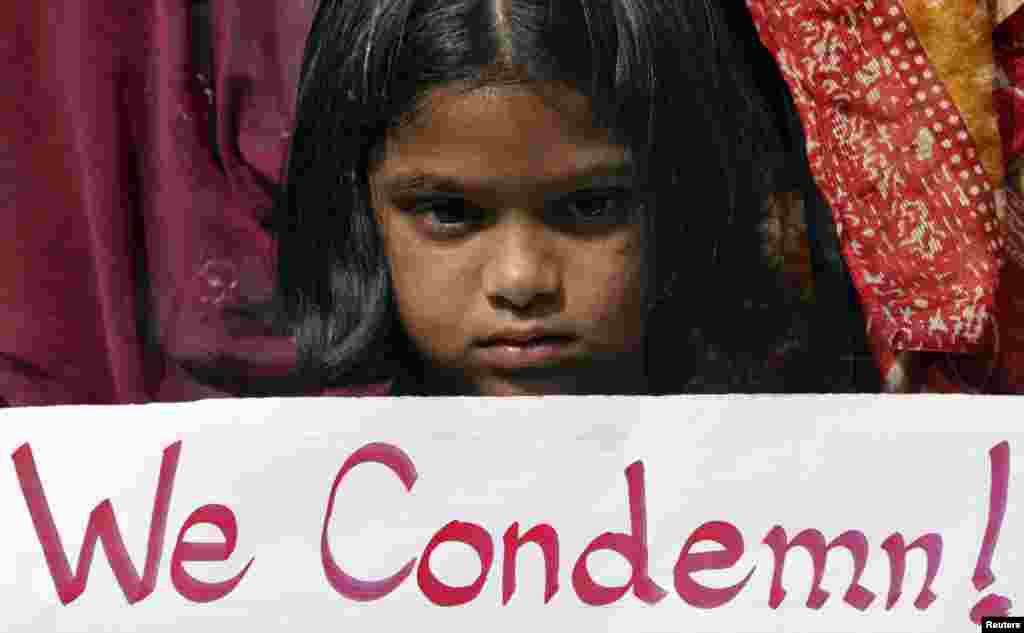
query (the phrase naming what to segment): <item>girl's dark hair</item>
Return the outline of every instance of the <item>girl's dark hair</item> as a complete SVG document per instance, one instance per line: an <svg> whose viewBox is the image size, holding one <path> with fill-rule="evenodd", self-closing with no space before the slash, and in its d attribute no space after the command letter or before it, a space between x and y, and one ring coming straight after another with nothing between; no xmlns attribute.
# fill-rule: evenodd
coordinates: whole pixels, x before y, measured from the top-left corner
<svg viewBox="0 0 1024 633"><path fill-rule="evenodd" d="M762 260L758 226L772 191L812 186L793 109L775 65L758 42L742 0L321 0L307 42L299 84L295 129L273 221L278 237L279 302L298 342L300 383L319 386L376 382L402 374L417 365L396 314L385 256L371 206L367 173L386 132L410 115L430 88L456 81L470 87L505 81L560 82L589 97L596 121L631 149L648 216L650 263L657 293L648 335L651 378L657 392L682 392L701 369L709 349L727 359L721 391L786 389L765 387L733 361L755 368L779 337L792 328L794 305L781 295L775 277Z"/></svg>

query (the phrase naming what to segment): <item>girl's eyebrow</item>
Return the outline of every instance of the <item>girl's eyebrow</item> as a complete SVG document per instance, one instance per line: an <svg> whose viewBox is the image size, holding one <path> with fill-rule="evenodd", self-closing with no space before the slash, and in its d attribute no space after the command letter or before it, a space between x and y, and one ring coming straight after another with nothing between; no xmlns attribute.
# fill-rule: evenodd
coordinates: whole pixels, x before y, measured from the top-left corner
<svg viewBox="0 0 1024 633"><path fill-rule="evenodd" d="M511 183L502 179L466 181L454 176L422 169L416 169L377 179L377 186L383 192L391 196L399 196L428 191L456 195L465 193L470 190L479 190L507 188ZM556 178L537 181L516 183L519 187L526 184L548 188L569 190L604 183L623 185L631 183L633 176L633 167L629 158L610 161L597 161Z"/></svg>

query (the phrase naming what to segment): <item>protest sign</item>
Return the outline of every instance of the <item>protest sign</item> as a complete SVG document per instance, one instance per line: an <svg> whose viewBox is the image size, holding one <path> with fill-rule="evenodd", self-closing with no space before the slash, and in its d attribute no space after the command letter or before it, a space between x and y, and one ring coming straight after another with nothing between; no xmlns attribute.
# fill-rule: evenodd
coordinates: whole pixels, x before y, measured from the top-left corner
<svg viewBox="0 0 1024 633"><path fill-rule="evenodd" d="M1017 502L1024 432L1016 400L1010 398L835 396L709 396L653 398L354 398L218 400L170 405L25 408L1 411L0 438L10 461L0 477L4 524L0 558L0 624L5 631L326 630L535 630L743 632L977 631L982 615L1013 615L1024 581L1024 513Z"/></svg>

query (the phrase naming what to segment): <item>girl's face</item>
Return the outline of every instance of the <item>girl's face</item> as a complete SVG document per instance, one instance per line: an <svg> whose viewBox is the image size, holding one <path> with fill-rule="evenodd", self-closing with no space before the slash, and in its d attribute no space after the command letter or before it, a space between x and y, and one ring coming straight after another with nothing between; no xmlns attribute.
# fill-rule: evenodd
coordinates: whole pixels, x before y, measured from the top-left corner
<svg viewBox="0 0 1024 633"><path fill-rule="evenodd" d="M403 326L432 372L457 393L484 396L597 393L643 393L646 388L643 352L647 309L643 216L633 196L629 151L593 125L586 98L568 90L537 85L490 87L468 91L445 87L429 93L419 117L388 135L383 156L370 171L373 204L384 241L398 310Z"/></svg>

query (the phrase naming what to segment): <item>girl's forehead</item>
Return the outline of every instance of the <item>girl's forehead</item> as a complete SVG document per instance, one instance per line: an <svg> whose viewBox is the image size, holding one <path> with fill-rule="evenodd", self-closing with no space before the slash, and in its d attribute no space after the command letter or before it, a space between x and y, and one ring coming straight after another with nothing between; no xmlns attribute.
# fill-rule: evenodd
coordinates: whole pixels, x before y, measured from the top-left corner
<svg viewBox="0 0 1024 633"><path fill-rule="evenodd" d="M390 172L414 165L435 167L440 170L485 171L531 172L556 176L557 172L597 164L621 164L628 161L629 150L613 141L610 132L595 126L587 97L558 85L522 84L474 88L446 87L434 90L423 99L414 121L389 132L382 162L377 165L380 172Z"/></svg>
<svg viewBox="0 0 1024 633"><path fill-rule="evenodd" d="M475 86L459 83L436 88L421 97L412 116L388 134L391 142L408 143L430 135L448 134L455 132L474 131L472 126L484 126L493 130L495 122L502 122L500 130L526 130L553 133L580 141L595 142L610 142L610 133L596 126L589 98L578 92L561 84L544 82Z"/></svg>

